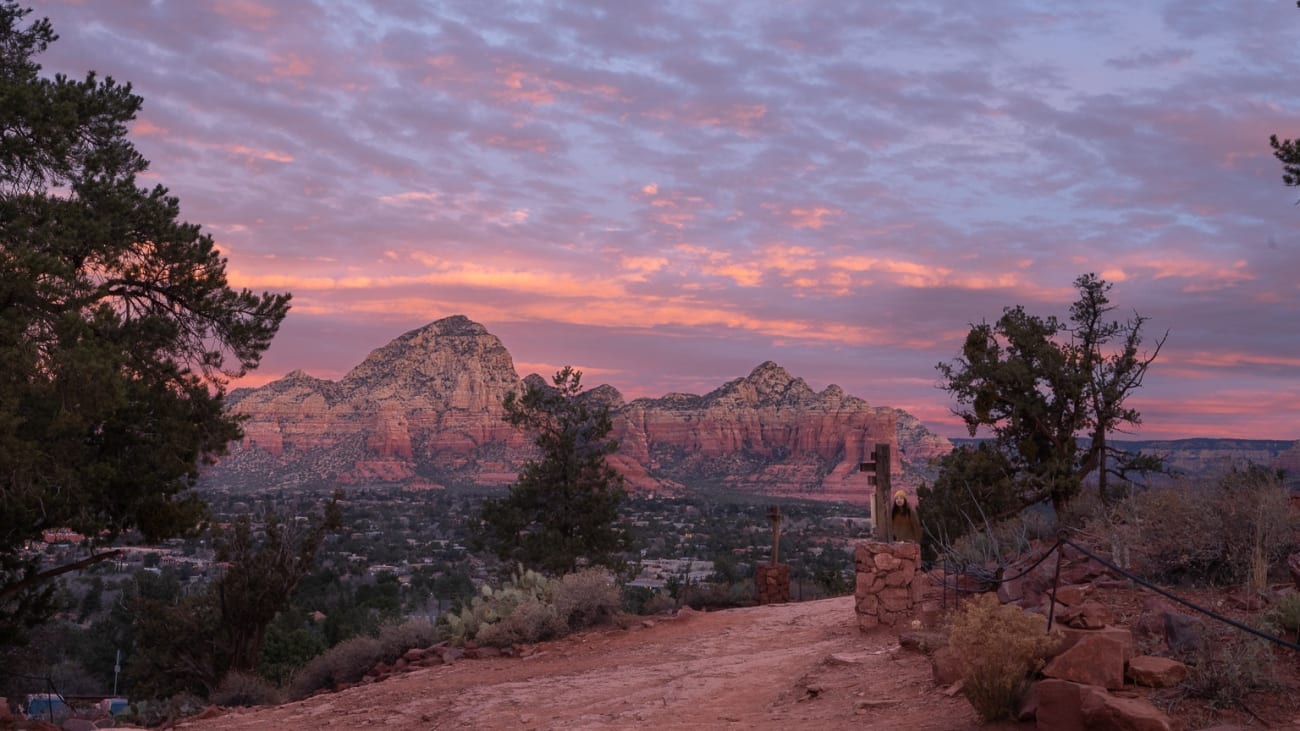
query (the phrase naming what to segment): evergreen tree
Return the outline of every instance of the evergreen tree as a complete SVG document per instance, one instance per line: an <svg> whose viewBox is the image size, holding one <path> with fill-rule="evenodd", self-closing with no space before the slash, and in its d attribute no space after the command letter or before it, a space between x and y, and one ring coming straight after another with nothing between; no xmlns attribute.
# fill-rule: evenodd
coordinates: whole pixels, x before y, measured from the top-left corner
<svg viewBox="0 0 1300 731"><path fill-rule="evenodd" d="M0 496L0 644L21 640L22 632L52 611L52 577L115 555L108 550L64 566L42 567L23 557L19 549L46 529L68 527L103 541L134 527L150 541L196 527L203 505L191 492L199 464L219 454L240 434L236 417L223 411L226 382L256 366L288 310L289 295L237 291L228 286L224 260L198 226L179 221L179 203L162 187L139 189L135 179L149 165L127 138L127 126L143 103L128 86L88 74L84 80L42 77L34 58L58 38L46 19L24 24L28 11L11 2L0 2L0 465Z"/></svg>
<svg viewBox="0 0 1300 731"><path fill-rule="evenodd" d="M202 592L185 595L170 601L141 600L135 605L138 637L130 668L133 681L144 694L162 698L184 690L207 696L232 669L251 673L258 667L268 627L279 613L287 609L297 587L314 567L315 557L327 534L341 527L340 493L336 493L320 516L301 526L285 522L279 515L265 517L262 541L255 541L251 522L246 515L237 521L229 533L218 537L218 557L228 564L225 572Z"/></svg>
<svg viewBox="0 0 1300 731"><path fill-rule="evenodd" d="M608 465L605 458L617 450L618 442L607 437L612 427L608 406L581 392L581 372L566 366L554 376L552 387L538 380L527 382L521 397L512 392L505 398L506 422L534 432L541 457L526 464L506 497L483 502L478 543L489 548L502 559L521 562L526 566L555 573L571 571L581 557L595 564L617 562L617 553L626 547L626 534L616 525L619 504L624 495L621 476Z"/></svg>
<svg viewBox="0 0 1300 731"><path fill-rule="evenodd" d="M1140 423L1140 413L1126 405L1127 398L1141 385L1149 365L1155 360L1168 334L1159 338L1149 354L1141 353L1143 328L1148 318L1136 315L1124 322L1108 320L1110 284L1090 273L1074 281L1080 297L1071 307L1069 322L1029 315L1021 306L1009 307L995 324L981 323L971 328L959 359L938 365L945 389L959 401L956 411L974 437L980 427L989 427L998 456L967 449L946 460L932 491L927 514L933 511L940 491L959 502L972 475L997 477L996 483L1009 493L983 508L990 519L1004 518L1029 505L1049 500L1058 512L1079 493L1085 476L1099 474L1103 495L1107 496L1105 475L1126 475L1134 469L1147 470L1157 465L1148 455L1134 456L1107 446L1108 434ZM964 463L978 457L978 465Z"/></svg>

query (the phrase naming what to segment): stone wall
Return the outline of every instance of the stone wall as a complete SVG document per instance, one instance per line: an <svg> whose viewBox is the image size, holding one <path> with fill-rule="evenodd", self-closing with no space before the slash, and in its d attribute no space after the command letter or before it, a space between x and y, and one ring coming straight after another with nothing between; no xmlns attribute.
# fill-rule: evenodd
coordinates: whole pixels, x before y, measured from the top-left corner
<svg viewBox="0 0 1300 731"><path fill-rule="evenodd" d="M777 603L786 603L790 601L790 565L781 563L758 563L756 567L757 602L761 605Z"/></svg>
<svg viewBox="0 0 1300 731"><path fill-rule="evenodd" d="M910 618L916 599L913 579L917 576L920 559L920 547L917 543L903 542L886 543L871 541L857 543L855 554L856 587L855 594L856 613L860 630L870 630L880 625L895 626L899 621Z"/></svg>

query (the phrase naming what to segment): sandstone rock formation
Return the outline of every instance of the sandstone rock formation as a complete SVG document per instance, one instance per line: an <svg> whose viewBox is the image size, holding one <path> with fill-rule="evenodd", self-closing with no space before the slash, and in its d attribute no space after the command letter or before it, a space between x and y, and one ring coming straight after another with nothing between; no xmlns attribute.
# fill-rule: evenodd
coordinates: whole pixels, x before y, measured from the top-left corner
<svg viewBox="0 0 1300 731"><path fill-rule="evenodd" d="M375 351L338 382L316 379L299 370L261 388L232 392L229 406L244 417L245 438L202 477L207 485L249 488L308 484L417 483L424 485L507 485L532 453L531 438L503 421L502 399L523 384L504 345L481 325L455 315L407 333ZM585 396L610 405L621 449L611 460L633 490L677 491L705 487L825 499L869 500L869 487L857 468L878 441L892 444L895 484L913 487L931 457L946 453L952 446L904 411L875 407L833 385L818 393L776 364L769 362L705 395L677 394L628 402L611 386L592 387Z"/></svg>

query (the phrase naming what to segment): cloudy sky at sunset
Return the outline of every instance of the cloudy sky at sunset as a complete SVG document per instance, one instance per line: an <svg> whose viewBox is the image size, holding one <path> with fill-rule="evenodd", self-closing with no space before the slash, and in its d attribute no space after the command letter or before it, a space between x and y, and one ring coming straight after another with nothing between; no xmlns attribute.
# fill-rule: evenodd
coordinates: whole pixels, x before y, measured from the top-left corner
<svg viewBox="0 0 1300 731"><path fill-rule="evenodd" d="M294 308L251 385L300 369L333 380L393 337L438 318L463 313L503 339L521 375L577 365L590 385L609 382L629 397L708 391L772 359L819 390L834 383L876 405L904 408L944 435L961 434L933 366L956 355L968 326L1019 303L1032 313L1066 315L1075 277L1093 271L1115 283L1116 316L1146 315L1153 337L1169 330L1168 342L1133 403L1145 416L1138 438L1213 436L1300 439L1300 189L1284 187L1268 136L1300 137L1300 12L1292 2L1107 0L605 2L446 0L48 0L34 5L62 37L40 60L48 73L96 71L133 84L146 103L131 136L153 165L144 184L164 183L225 252L233 285L294 293Z"/></svg>

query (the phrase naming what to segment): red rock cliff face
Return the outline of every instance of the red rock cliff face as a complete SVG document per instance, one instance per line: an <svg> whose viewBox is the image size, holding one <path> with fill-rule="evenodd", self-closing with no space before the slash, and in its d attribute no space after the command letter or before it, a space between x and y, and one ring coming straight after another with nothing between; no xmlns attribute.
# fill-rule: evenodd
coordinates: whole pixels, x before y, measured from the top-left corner
<svg viewBox="0 0 1300 731"><path fill-rule="evenodd" d="M748 377L737 379L704 396L674 393L659 399L639 399L622 407L615 422L615 436L621 440L620 457L644 466L646 472L662 486L680 485L713 486L772 494L798 494L839 499L868 499L867 478L856 471L859 463L867 460L876 443L888 443L899 454L895 412L871 407L864 400L847 395L836 385L818 393L771 361L758 366ZM641 480L629 475L629 483L642 487L656 487ZM903 478L903 461L895 460L895 478Z"/></svg>
<svg viewBox="0 0 1300 731"><path fill-rule="evenodd" d="M522 387L510 356L500 341L479 324L457 315L405 334L374 352L337 383L313 378L298 370L263 388L231 394L231 408L246 417L244 439L203 476L207 484L252 488L317 483L419 482L423 484L508 485L532 454L531 439L502 421L504 395ZM951 448L947 440L929 433L906 412L874 407L832 385L819 394L770 361L706 395L676 394L624 404L618 390L602 385L587 394L610 405L621 450L611 460L633 490L677 491L706 487L835 499L869 500L869 487L857 467L880 441L894 449L894 480L904 487L912 482L916 467Z"/></svg>

